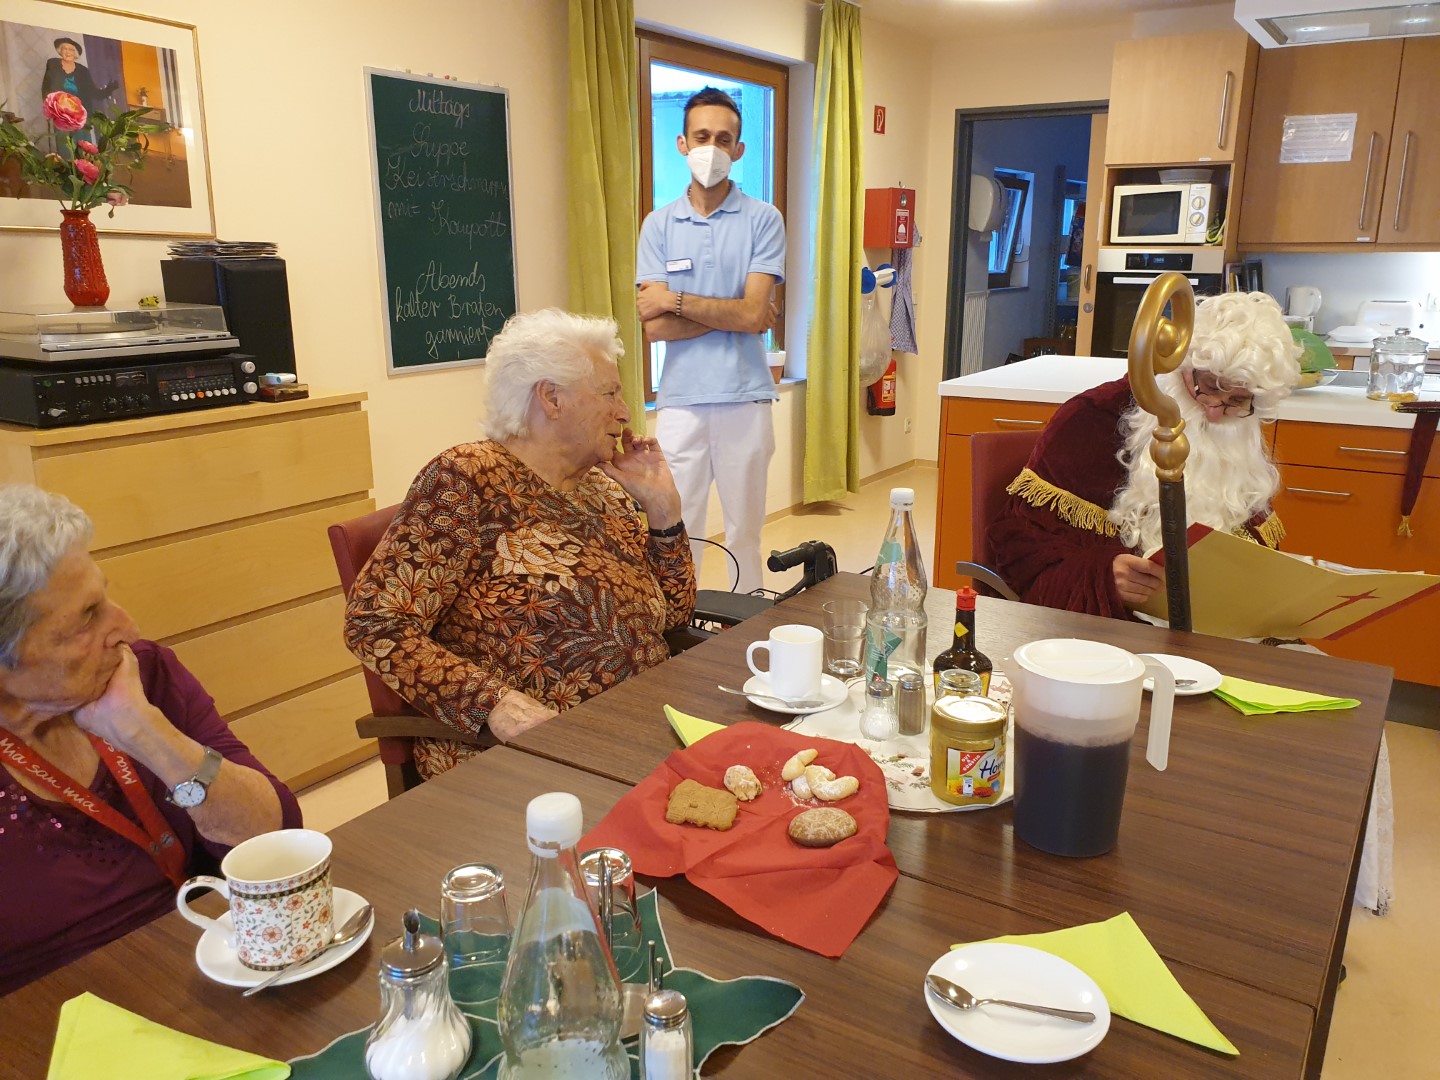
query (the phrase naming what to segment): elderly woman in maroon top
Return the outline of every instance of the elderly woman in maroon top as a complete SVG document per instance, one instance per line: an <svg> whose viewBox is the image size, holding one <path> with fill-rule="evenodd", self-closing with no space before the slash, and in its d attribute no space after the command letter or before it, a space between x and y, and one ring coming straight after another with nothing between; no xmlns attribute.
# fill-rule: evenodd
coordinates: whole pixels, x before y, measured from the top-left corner
<svg viewBox="0 0 1440 1080"><path fill-rule="evenodd" d="M29 486L0 489L0 825L0 995L172 910L177 887L187 876L212 866L231 846L260 833L301 824L297 801L229 731L210 698L170 650L141 639L129 616L107 598L104 574L86 550L93 529L87 515L66 500Z"/></svg>

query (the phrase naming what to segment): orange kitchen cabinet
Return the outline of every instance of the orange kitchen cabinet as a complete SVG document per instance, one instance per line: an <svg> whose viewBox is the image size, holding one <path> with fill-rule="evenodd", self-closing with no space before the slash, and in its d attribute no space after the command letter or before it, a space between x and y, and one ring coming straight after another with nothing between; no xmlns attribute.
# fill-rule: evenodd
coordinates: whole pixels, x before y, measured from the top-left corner
<svg viewBox="0 0 1440 1080"><path fill-rule="evenodd" d="M937 587L956 589L969 581L955 572L955 563L970 560L973 552L973 537L971 525L971 465L970 436L978 432L1009 431L1042 427L1058 408L1058 404L975 398L945 398L942 403L942 426L936 518L936 544L933 581Z"/></svg>

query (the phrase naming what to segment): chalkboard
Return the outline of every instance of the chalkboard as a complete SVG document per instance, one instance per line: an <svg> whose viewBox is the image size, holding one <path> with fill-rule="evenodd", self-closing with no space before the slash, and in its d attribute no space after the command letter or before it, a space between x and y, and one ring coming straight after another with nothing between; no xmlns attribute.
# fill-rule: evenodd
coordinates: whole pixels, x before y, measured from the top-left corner
<svg viewBox="0 0 1440 1080"><path fill-rule="evenodd" d="M517 308L508 139L508 95L504 89L366 68L378 242L386 318L387 364L391 375L482 363L490 341Z"/></svg>

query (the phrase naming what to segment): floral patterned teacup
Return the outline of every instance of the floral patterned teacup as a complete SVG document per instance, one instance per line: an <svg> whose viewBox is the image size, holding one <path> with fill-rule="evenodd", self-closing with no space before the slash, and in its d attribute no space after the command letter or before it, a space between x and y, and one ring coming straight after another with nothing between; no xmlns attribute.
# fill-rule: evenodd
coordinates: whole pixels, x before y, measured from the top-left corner
<svg viewBox="0 0 1440 1080"><path fill-rule="evenodd" d="M243 966L259 971L274 971L310 956L332 938L331 841L322 833L304 829L289 829L259 835L234 847L220 863L224 879L202 875L190 879L180 888L176 906L183 917L200 927L222 929L221 924L193 910L187 902L190 891L210 887L228 898L234 930L227 939Z"/></svg>

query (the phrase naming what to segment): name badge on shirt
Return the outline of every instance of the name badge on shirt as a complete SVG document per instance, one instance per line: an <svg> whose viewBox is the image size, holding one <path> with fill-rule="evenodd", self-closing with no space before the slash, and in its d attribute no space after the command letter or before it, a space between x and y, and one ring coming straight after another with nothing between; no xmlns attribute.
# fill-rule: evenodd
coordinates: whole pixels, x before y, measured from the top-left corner
<svg viewBox="0 0 1440 1080"><path fill-rule="evenodd" d="M671 260L666 262L666 272L675 272L688 271L693 269L693 259L685 258L687 259Z"/></svg>

